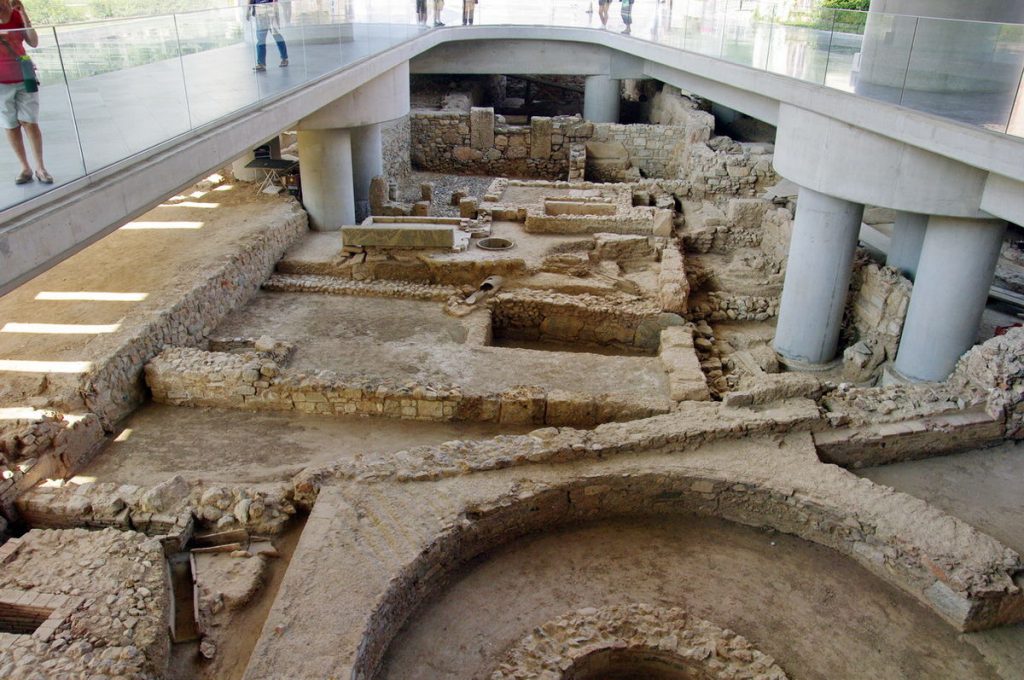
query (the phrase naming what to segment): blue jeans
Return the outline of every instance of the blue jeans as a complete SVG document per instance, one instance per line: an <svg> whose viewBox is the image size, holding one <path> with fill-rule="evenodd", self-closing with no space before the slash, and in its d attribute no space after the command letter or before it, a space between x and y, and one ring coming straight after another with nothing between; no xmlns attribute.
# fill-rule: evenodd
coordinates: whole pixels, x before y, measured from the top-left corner
<svg viewBox="0 0 1024 680"><path fill-rule="evenodd" d="M257 64L265 66L266 62L266 38L268 32L272 32L282 61L288 59L287 48L283 35L274 28L258 28L256 32L257 43L256 48L256 58Z"/></svg>

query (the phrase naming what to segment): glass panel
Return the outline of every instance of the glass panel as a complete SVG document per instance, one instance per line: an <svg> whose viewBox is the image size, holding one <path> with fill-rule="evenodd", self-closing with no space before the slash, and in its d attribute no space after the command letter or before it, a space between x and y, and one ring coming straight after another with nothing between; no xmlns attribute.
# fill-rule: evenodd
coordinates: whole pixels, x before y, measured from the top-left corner
<svg viewBox="0 0 1024 680"><path fill-rule="evenodd" d="M725 24L725 13L727 2L723 0L692 0L689 4L685 38L685 49L707 55L718 56L721 52L723 35Z"/></svg>
<svg viewBox="0 0 1024 680"><path fill-rule="evenodd" d="M917 17L893 15L869 12L863 30L862 51L853 59L853 77L857 94L884 101L899 103L901 96L917 25Z"/></svg>
<svg viewBox="0 0 1024 680"><path fill-rule="evenodd" d="M246 43L245 7L180 14L176 18L179 39L182 55L182 67L190 109L192 126L197 127L257 101L256 77L253 72L254 54L251 43Z"/></svg>
<svg viewBox="0 0 1024 680"><path fill-rule="evenodd" d="M918 22L901 101L903 105L956 120L1001 131L1006 129L1020 81L1021 70L1024 59L1022 33L1024 26L921 18Z"/></svg>
<svg viewBox="0 0 1024 680"><path fill-rule="evenodd" d="M835 11L821 8L806 10L777 6L771 29L771 40L766 70L822 85L824 81Z"/></svg>
<svg viewBox="0 0 1024 680"><path fill-rule="evenodd" d="M772 29L771 22L771 7L765 15L759 5L739 0L731 0L726 23L722 57L729 61L761 69L765 69L768 53L768 43Z"/></svg>
<svg viewBox="0 0 1024 680"><path fill-rule="evenodd" d="M91 172L188 131L189 117L174 17L164 16L95 24L73 25L56 29L66 72L87 171Z"/></svg>
<svg viewBox="0 0 1024 680"><path fill-rule="evenodd" d="M834 14L834 24L827 63L825 83L828 87L853 92L855 85L855 77L863 46L865 27L869 13L849 10L837 10Z"/></svg>
<svg viewBox="0 0 1024 680"><path fill-rule="evenodd" d="M85 172L76 128L60 61L60 55L52 28L43 28L33 31L7 31L0 33L6 45L0 47L0 90L5 98L15 102L13 120L3 121L4 127L17 129L19 121L35 118L42 136L45 168L55 180L52 184L42 182L33 173L41 168L34 152L28 130L21 128L21 137L28 164L33 172L31 180L17 185L14 180L22 173L22 167L13 148L5 143L6 151L0 158L0 207L7 207L42 193L54 187L82 176ZM16 59L9 50L28 56L35 67L36 93L27 92L33 85L26 86L20 58ZM37 41L37 46L32 48L30 41Z"/></svg>

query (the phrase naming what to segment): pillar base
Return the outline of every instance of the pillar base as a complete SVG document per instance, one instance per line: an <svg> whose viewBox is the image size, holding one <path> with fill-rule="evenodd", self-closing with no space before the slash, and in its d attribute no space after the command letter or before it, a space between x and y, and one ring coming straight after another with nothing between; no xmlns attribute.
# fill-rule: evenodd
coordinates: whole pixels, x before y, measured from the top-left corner
<svg viewBox="0 0 1024 680"><path fill-rule="evenodd" d="M834 371L842 368L842 358L838 358L824 363L812 363L796 359L792 359L780 354L776 350L776 356L780 364L789 372L816 373L822 373Z"/></svg>

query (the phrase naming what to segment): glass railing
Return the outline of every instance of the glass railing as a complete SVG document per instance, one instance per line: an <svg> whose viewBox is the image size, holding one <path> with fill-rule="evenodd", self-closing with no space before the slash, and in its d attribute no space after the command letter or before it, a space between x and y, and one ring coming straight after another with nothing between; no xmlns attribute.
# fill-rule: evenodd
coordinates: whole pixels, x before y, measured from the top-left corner
<svg viewBox="0 0 1024 680"><path fill-rule="evenodd" d="M294 0L250 8L246 6L53 27L4 34L10 50L0 44L0 76L6 71L7 89L20 89L22 51L34 61L38 86L38 114L33 113L33 97L22 91L5 126L37 120L39 127L22 126L27 166L36 171L36 130L41 128L46 168L56 181L44 184L33 171L30 182L14 183L22 172L14 133L8 133L10 147L0 153L0 210L285 93L421 34L434 25L434 0L428 0L425 24L416 15L416 0ZM1006 134L1024 137L1024 25L944 20L830 9L801 10L754 0L639 0L626 17L619 1L609 6L605 22L599 2L587 0L486 0L474 6L473 24L483 25L553 26L563 26L629 33L633 38L700 54L910 108ZM462 0L448 0L438 18L449 27L463 24ZM266 70L253 70L260 54Z"/></svg>

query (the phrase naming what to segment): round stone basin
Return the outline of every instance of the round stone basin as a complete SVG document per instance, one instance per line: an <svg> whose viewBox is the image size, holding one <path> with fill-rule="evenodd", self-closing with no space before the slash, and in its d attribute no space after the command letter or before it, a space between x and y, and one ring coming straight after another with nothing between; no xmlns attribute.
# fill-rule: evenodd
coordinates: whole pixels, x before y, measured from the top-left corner
<svg viewBox="0 0 1024 680"><path fill-rule="evenodd" d="M476 242L477 247L481 249L494 251L507 250L512 248L515 246L515 242L509 239L497 237L487 237Z"/></svg>

